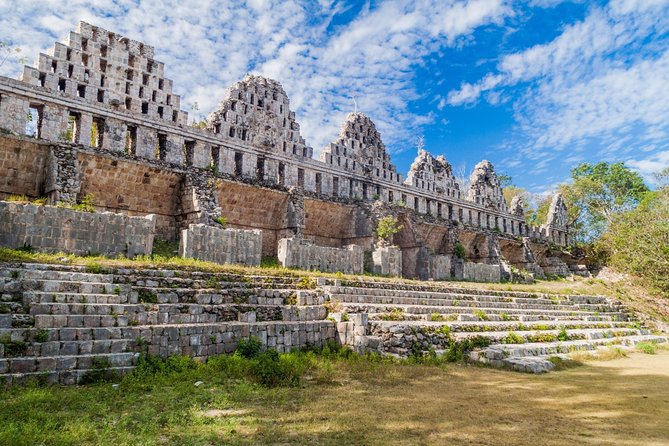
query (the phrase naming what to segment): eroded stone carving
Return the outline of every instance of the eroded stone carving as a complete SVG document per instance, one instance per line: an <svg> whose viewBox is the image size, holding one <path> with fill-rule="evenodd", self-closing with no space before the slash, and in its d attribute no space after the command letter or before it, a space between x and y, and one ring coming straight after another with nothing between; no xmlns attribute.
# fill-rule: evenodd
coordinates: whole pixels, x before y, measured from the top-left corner
<svg viewBox="0 0 669 446"><path fill-rule="evenodd" d="M449 197L457 198L461 198L460 186L453 174L452 167L447 161L443 155L435 157L425 150L421 149L411 166L405 184L412 185L418 188L434 192L441 195L445 195Z"/></svg>
<svg viewBox="0 0 669 446"><path fill-rule="evenodd" d="M485 160L477 164L470 177L470 188L467 195L467 199L485 207L486 208L498 211L507 212L507 207L501 187L493 166L489 161Z"/></svg>

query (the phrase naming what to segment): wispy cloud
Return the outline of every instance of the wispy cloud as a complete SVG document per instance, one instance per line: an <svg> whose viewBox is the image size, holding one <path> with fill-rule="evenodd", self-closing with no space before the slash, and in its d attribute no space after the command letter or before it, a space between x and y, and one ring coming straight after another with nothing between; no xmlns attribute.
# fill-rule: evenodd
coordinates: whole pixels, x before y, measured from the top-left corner
<svg viewBox="0 0 669 446"><path fill-rule="evenodd" d="M669 2L665 0L613 0L605 7L593 7L582 21L566 26L558 37L550 42L501 57L497 70L472 83L466 83L448 94L449 105L473 104L485 97L491 104L502 91L515 91L513 105L519 136L513 145L514 155L508 159L510 165L523 158L537 160L540 172L546 160L554 159L556 152L590 151L590 156L612 159L633 151L666 149L669 126L669 97L666 92L669 79L669 54L667 33L669 29ZM576 161L581 158L559 156L563 159Z"/></svg>
<svg viewBox="0 0 669 446"><path fill-rule="evenodd" d="M401 148L422 125L435 119L432 113L409 112L408 104L419 96L414 86L414 67L422 63L424 57L441 48L453 45L482 25L501 22L511 11L503 0L392 0L362 8L350 23L331 27L333 19L354 5L336 1L254 0L245 3L201 1L196 8L189 2L155 0L103 2L40 0L26 0L18 4L0 3L0 30L12 30L11 36L0 35L0 40L10 40L31 56L50 47L56 39L67 35L79 18L156 46L156 58L166 63L166 74L175 80L175 90L182 95L184 104L199 103L201 116L214 109L222 98L226 88L249 72L271 77L282 83L288 94L307 142L318 151L337 135L339 126L353 106L351 97L355 96L361 110L367 113L375 120L386 142ZM1 75L17 74L18 66L7 64L0 68Z"/></svg>

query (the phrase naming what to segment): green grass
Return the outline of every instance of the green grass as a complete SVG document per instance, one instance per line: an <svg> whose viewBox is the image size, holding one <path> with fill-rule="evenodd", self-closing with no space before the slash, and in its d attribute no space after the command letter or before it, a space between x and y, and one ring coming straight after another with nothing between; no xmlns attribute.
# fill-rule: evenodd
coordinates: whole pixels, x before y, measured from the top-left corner
<svg viewBox="0 0 669 446"><path fill-rule="evenodd" d="M331 445L354 444L376 445L447 444L535 445L538 437L543 445L584 444L595 438L597 444L665 444L668 432L666 422L669 412L669 352L659 351L657 355L637 355L632 359L590 363L576 367L556 360L561 371L542 375L522 374L459 364L417 364L415 360L398 361L374 356L357 356L346 350L328 349L322 352L302 352L280 356L297 370L298 382L289 380L274 387L262 385L254 369L260 361L238 355L216 357L203 364L184 357L144 361L136 372L124 378L116 389L108 382L72 387L26 385L3 390L0 411L0 445L207 445L308 444Z"/></svg>

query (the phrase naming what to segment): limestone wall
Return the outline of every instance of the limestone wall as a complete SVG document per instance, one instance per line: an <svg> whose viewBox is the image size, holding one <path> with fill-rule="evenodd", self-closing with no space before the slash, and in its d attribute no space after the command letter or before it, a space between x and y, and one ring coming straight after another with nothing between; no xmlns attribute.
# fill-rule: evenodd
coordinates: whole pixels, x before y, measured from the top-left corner
<svg viewBox="0 0 669 446"><path fill-rule="evenodd" d="M318 246L306 240L297 238L282 238L278 244L278 257L281 264L286 267L295 267L308 270L316 270L328 272L338 272L358 274L363 272L364 253L362 248L355 245L348 246L347 248L334 248Z"/></svg>
<svg viewBox="0 0 669 446"><path fill-rule="evenodd" d="M374 269L374 273L377 274L386 275L394 277L401 277L402 271L402 253L400 247L390 246L384 247L376 247L372 254Z"/></svg>
<svg viewBox="0 0 669 446"><path fill-rule="evenodd" d="M182 230L179 248L179 254L183 257L194 258L224 264L228 263L260 266L262 251L262 232L258 230L246 230L226 229L200 224L192 224L186 229Z"/></svg>
<svg viewBox="0 0 669 446"><path fill-rule="evenodd" d="M130 217L122 214L82 212L64 208L0 201L0 246L14 248L30 245L36 250L46 252L64 252L78 254L96 253L113 256L124 255L129 257L151 253L155 228L155 217L151 215L146 217Z"/></svg>
<svg viewBox="0 0 669 446"><path fill-rule="evenodd" d="M501 269L499 265L491 265L479 263L465 262L463 270L463 279L478 282L500 282L501 278Z"/></svg>
<svg viewBox="0 0 669 446"><path fill-rule="evenodd" d="M435 255L430 258L430 278L436 280L440 280L449 279L451 276L451 260L450 256L446 255Z"/></svg>
<svg viewBox="0 0 669 446"><path fill-rule="evenodd" d="M38 197L43 194L46 166L48 155L48 146L34 141L17 139L1 138L0 143L0 198L13 194L24 195L31 197Z"/></svg>

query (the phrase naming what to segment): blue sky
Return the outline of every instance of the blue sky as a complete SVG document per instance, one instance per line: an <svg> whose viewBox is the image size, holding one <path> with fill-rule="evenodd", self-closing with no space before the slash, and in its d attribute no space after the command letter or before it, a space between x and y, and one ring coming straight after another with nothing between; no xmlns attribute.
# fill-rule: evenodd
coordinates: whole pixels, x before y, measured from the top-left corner
<svg viewBox="0 0 669 446"><path fill-rule="evenodd" d="M511 175L515 183L535 193L545 193L568 178L570 168L581 162L624 161L650 180L651 174L669 165L669 0L560 1L556 0L443 0L343 1L251 0L244 2L150 0L146 1L0 0L0 39L22 48L22 54L30 59L67 35L81 19L156 46L156 58L165 62L167 76L173 78L185 109L197 101L202 116L215 109L228 86L249 72L272 77L283 84L308 144L318 152L336 136L341 122L356 102L376 123L399 171L405 174L416 153L417 139L424 135L426 150L446 156L459 176L467 176L478 160L489 159L499 171ZM15 57L0 66L0 74L15 77L21 69Z"/></svg>

